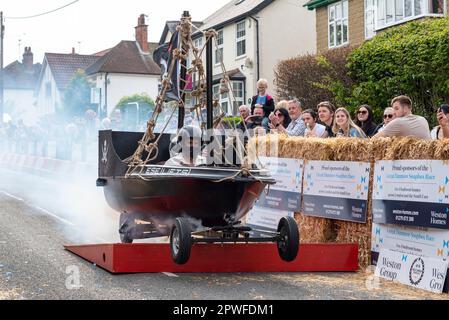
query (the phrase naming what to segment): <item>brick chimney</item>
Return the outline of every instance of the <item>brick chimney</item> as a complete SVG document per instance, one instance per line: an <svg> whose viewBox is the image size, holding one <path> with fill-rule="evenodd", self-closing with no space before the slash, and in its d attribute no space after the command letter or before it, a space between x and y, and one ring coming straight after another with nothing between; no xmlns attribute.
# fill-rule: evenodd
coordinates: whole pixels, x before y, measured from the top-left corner
<svg viewBox="0 0 449 320"><path fill-rule="evenodd" d="M143 52L149 52L148 39L148 25L145 24L145 15L141 14L138 19L138 23L137 27L135 27L136 31L135 36L136 34L136 40L139 44L140 47Z"/></svg>
<svg viewBox="0 0 449 320"><path fill-rule="evenodd" d="M33 54L31 51L31 47L25 47L23 55L23 59L22 62L27 69L32 69L33 67Z"/></svg>

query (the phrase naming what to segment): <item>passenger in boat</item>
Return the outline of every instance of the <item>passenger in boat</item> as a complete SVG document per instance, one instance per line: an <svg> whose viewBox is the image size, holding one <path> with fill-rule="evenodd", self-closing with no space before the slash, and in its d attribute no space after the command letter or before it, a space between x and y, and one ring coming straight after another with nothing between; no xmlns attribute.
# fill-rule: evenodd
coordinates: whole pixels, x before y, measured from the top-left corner
<svg viewBox="0 0 449 320"><path fill-rule="evenodd" d="M178 138L178 142L174 148L177 154L169 159L164 165L167 166L198 166L206 163L206 159L201 155L201 151L202 133L200 128L193 126L186 126L179 131Z"/></svg>

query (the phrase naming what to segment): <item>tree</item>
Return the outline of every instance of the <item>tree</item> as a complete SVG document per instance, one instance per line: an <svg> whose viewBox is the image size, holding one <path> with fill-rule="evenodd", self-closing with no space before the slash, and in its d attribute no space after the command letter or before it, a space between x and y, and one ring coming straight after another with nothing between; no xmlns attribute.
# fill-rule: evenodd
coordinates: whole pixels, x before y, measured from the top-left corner
<svg viewBox="0 0 449 320"><path fill-rule="evenodd" d="M93 85L87 80L84 70L78 69L68 85L64 93L63 98L63 103L62 110L59 111L66 120L70 120L74 117L82 117L87 110L95 108L90 102L91 87L92 89Z"/></svg>
<svg viewBox="0 0 449 320"><path fill-rule="evenodd" d="M139 126L146 122L150 118L155 107L155 101L147 94L144 93L140 94L136 94L129 96L125 96L121 98L114 109L112 113L113 113L117 110L119 110L123 120L125 126Z"/></svg>
<svg viewBox="0 0 449 320"><path fill-rule="evenodd" d="M276 66L275 73L277 89L277 94L280 99L289 99L293 97L299 98L306 108L315 108L319 102L326 101L330 101L334 103L338 106L347 106L348 102L346 100L350 94L350 89L352 85L352 80L347 74L346 64L348 55L352 50L351 46L327 51L317 55L310 54L296 57L282 61Z"/></svg>
<svg viewBox="0 0 449 320"><path fill-rule="evenodd" d="M379 34L353 51L348 58L348 64L349 74L356 83L352 90L353 103L368 103L374 107L382 109L389 105L390 100L396 95L405 94L412 98L414 105L414 113L421 114L434 123L437 105L444 101L449 101L449 18L429 18L419 21L411 22L388 30Z"/></svg>

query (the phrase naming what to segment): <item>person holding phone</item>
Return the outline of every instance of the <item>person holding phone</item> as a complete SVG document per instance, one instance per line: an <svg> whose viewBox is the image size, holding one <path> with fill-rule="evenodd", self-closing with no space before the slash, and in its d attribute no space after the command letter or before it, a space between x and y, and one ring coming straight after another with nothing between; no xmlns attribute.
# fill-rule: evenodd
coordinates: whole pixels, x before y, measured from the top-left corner
<svg viewBox="0 0 449 320"><path fill-rule="evenodd" d="M442 104L438 109L437 113L437 117L439 125L433 129L431 133L432 139L436 139L439 140L447 138L449 138L449 105L447 104Z"/></svg>

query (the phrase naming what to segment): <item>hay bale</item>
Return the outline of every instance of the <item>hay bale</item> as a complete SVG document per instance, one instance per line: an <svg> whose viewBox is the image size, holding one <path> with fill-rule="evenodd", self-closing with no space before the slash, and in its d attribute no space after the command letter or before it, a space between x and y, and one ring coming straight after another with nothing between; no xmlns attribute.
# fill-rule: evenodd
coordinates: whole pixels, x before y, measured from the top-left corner
<svg viewBox="0 0 449 320"><path fill-rule="evenodd" d="M449 160L449 139L443 140L422 140L410 137L405 137L366 139L342 138L328 139L293 137L280 135L275 138L267 136L256 139L255 144L265 151L270 151L271 145L276 139L279 144L278 157L322 161L362 161L371 163L371 167L367 216L367 223L363 224L306 216L296 212L295 217L299 225L302 243L324 243L328 242L351 243L359 243L359 265L361 269L370 265L372 221L372 194L374 170L374 160L403 160L426 159Z"/></svg>
<svg viewBox="0 0 449 320"><path fill-rule="evenodd" d="M370 141L371 145L371 153L374 160L375 161L385 159L388 148L391 143L392 139L393 138L375 138L377 139L373 139Z"/></svg>
<svg viewBox="0 0 449 320"><path fill-rule="evenodd" d="M280 149L283 151L280 155L282 157L293 158L307 160L318 160L316 161L332 160L333 154L332 141L327 139L296 137L285 139L285 146ZM301 242L304 243L322 243L335 241L336 235L337 235L336 226L333 220L303 215L302 213L296 214L299 227Z"/></svg>
<svg viewBox="0 0 449 320"><path fill-rule="evenodd" d="M300 238L300 243L320 243L335 242L337 235L336 225L333 222L333 220L326 219L308 216L306 216L300 213L296 213L295 218L299 226Z"/></svg>

